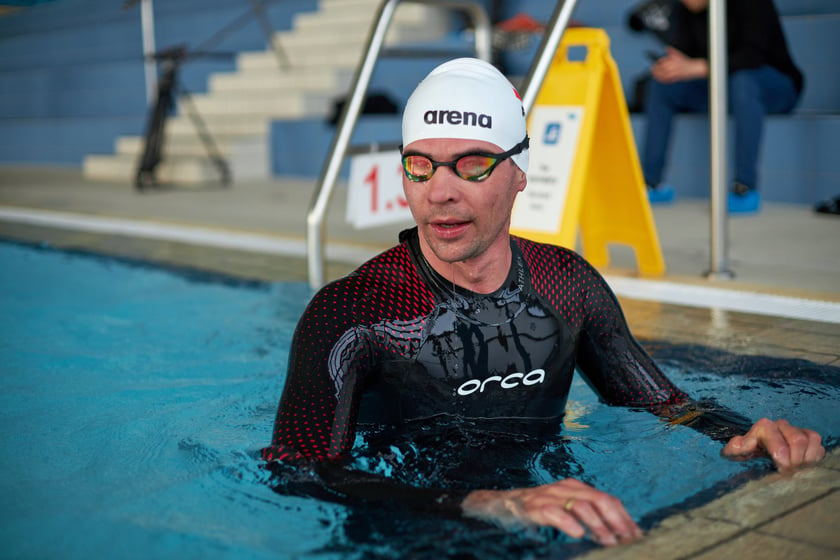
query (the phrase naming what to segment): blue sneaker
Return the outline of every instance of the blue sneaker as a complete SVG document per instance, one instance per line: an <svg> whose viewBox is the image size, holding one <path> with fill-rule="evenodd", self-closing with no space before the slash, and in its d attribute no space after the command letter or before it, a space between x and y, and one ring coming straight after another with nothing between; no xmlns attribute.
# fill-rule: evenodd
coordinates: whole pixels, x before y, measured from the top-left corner
<svg viewBox="0 0 840 560"><path fill-rule="evenodd" d="M732 192L728 193L728 209L730 214L748 214L757 213L760 208L760 195L754 188L742 193Z"/></svg>
<svg viewBox="0 0 840 560"><path fill-rule="evenodd" d="M649 202L652 204L668 204L673 202L675 197L674 190L670 185L660 184L655 187L648 186L647 190Z"/></svg>

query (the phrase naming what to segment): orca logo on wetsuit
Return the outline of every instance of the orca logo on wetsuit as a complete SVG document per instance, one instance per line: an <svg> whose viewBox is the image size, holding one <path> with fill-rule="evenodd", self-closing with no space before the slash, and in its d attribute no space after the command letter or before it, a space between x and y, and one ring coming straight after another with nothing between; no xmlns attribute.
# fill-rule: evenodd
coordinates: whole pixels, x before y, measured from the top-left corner
<svg viewBox="0 0 840 560"><path fill-rule="evenodd" d="M504 377L497 375L491 376L483 380L473 379L464 382L457 390L458 396L467 396L477 392L484 392L488 383L498 383L501 388L506 390L513 389L521 385L528 386L543 383L545 376L545 369L536 369L526 374L517 372L509 374Z"/></svg>

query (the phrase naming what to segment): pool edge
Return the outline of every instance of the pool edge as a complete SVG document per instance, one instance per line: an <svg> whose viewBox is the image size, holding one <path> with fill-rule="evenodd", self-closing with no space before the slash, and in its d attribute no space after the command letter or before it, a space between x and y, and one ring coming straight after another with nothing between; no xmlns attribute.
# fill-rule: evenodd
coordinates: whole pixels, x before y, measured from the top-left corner
<svg viewBox="0 0 840 560"><path fill-rule="evenodd" d="M840 447L829 452L824 460L816 465L789 475L773 473L753 481L705 505L666 518L639 541L622 547L596 550L578 557L585 560L664 559L669 558L693 559L736 558L743 560L764 560L768 558L826 558L832 555L840 556L840 535L836 534L837 503L840 499ZM834 526L833 534L825 529Z"/></svg>

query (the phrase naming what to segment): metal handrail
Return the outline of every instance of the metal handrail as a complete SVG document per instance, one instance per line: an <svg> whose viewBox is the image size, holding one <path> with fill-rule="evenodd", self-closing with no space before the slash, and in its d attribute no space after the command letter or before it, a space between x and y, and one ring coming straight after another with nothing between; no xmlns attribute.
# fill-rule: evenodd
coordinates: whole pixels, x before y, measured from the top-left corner
<svg viewBox="0 0 840 560"><path fill-rule="evenodd" d="M315 290L324 284L324 251L325 217L344 158L347 154L349 142L360 113L365 95L395 10L400 3L409 2L455 9L465 12L472 19L475 30L475 48L477 57L490 62L491 56L491 28L489 18L481 5L475 2L455 0L384 0L380 7L365 50L365 56L355 75L350 98L344 106L329 152L329 156L312 199L307 217L308 284Z"/></svg>
<svg viewBox="0 0 840 560"><path fill-rule="evenodd" d="M531 112L540 89L556 52L559 47L563 35L576 5L578 0L560 0L557 4L547 26L534 60L521 87L523 106L527 116Z"/></svg>

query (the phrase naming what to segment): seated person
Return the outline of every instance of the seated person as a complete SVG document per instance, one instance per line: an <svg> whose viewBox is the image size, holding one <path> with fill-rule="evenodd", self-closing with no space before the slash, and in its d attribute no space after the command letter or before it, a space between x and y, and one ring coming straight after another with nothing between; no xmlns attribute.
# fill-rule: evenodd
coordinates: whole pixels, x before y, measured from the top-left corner
<svg viewBox="0 0 840 560"><path fill-rule="evenodd" d="M803 87L803 76L791 57L780 21L772 0L730 0L726 3L727 15L727 45L729 73L729 109L734 118L735 133L734 137L735 155L734 181L728 199L729 211L735 213L757 212L761 204L758 189L758 159L765 115L790 113L796 105ZM669 44L663 56L654 62L651 68L652 79L647 84L645 104L646 130L642 145L641 163L651 202L666 202L673 199L673 188L662 183L674 114L678 112L707 112L709 107L708 18L708 0L681 0L673 6Z"/></svg>

